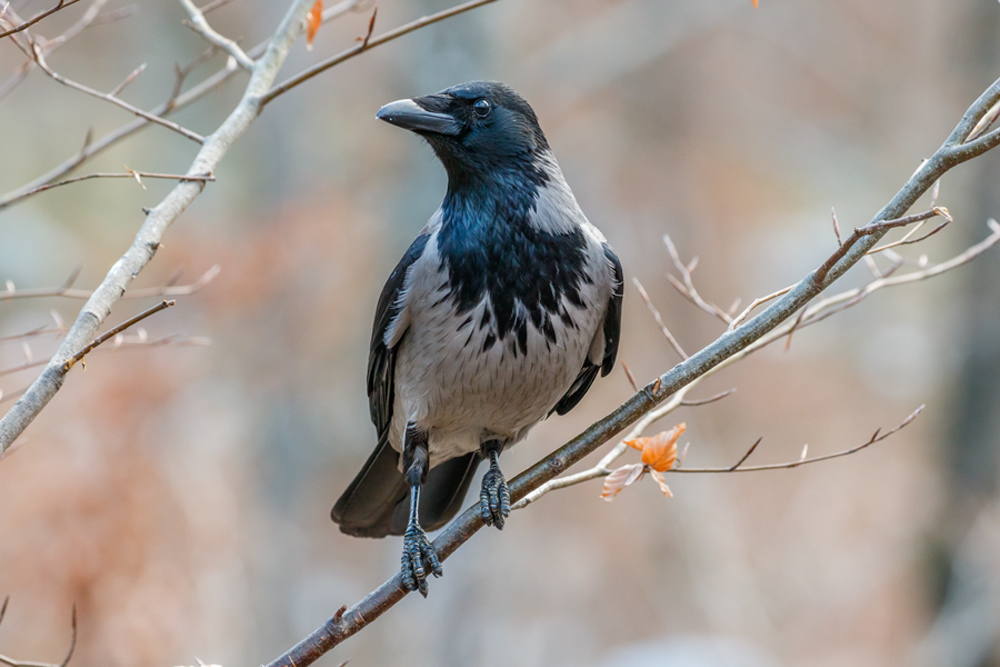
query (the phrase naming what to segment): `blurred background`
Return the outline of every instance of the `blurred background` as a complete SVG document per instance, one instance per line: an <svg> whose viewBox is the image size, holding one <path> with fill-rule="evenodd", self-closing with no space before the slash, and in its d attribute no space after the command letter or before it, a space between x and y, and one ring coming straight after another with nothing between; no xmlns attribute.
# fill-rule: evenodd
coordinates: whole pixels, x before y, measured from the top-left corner
<svg viewBox="0 0 1000 667"><path fill-rule="evenodd" d="M662 235L670 233L684 258L701 258L694 276L702 295L726 307L737 297L746 302L796 281L834 249L831 206L847 231L868 221L948 135L969 103L1000 74L1000 8L994 0L892 1L745 0L505 0L403 37L325 73L274 101L220 165L217 178L173 226L135 287L192 282L216 264L222 271L206 288L143 323L151 340L174 334L211 339L212 345L144 347L92 354L26 433L21 448L0 463L0 592L12 601L0 629L0 654L59 663L69 643L71 605L80 617L75 665L262 664L396 572L401 541L349 539L329 520L329 509L375 444L364 387L371 318L383 280L444 195L444 171L417 137L373 120L380 105L472 79L499 79L519 90L534 107L583 209L619 252L627 280L621 355L643 384L677 362L630 281L639 278L688 352L708 344L724 327L671 289ZM995 250L938 279L883 291L840 315L705 381L692 399L737 387L723 402L676 412L660 428L687 421L688 466L730 465L761 435L757 463L795 460L806 442L815 456L854 446L927 404L910 428L858 455L799 469L740 475L668 475L675 497L667 499L647 480L604 503L598 482L554 493L513 516L504 532L484 530L447 561L427 600L412 595L319 664L437 666L1000 665L1000 500L997 489L1000 430L1000 258ZM0 278L23 288L58 286L79 266L78 288L94 288L172 183L121 179L67 185L0 211ZM169 98L176 63L189 63L206 49L174 2L110 0L104 11L135 10L118 20L97 22L48 58L58 72L107 92L144 61L148 66L122 96L145 109ZM131 120L128 113L60 86L35 69L0 101L0 191L13 191L79 151L89 127L97 138ZM957 223L905 254L943 262L987 235L986 218L1000 215L999 152L952 171L939 196ZM621 370L601 380L572 414L545 422L503 460L509 474L523 469L629 397L632 388ZM196 145L151 126L75 172L138 170L181 173L190 165ZM214 28L251 46L271 35L287 3L237 0L208 15ZM367 27L370 5L321 28L311 52L300 39L279 79L352 45ZM82 302L49 297L0 302L0 337L52 325L52 310L71 323ZM237 103L247 76L240 73L175 118L198 133L210 133ZM451 5L442 0L397 0L379 4L377 33ZM52 353L54 337L0 342L0 369L10 369ZM38 23L34 33L52 38L82 16L85 2ZM0 374L4 411L38 369ZM6 39L0 45L2 79L17 74L25 57ZM156 301L120 301L103 330ZM218 55L193 71L188 87L225 65ZM872 277L862 265L834 289L860 286ZM12 4L26 18L49 5L36 0Z"/></svg>

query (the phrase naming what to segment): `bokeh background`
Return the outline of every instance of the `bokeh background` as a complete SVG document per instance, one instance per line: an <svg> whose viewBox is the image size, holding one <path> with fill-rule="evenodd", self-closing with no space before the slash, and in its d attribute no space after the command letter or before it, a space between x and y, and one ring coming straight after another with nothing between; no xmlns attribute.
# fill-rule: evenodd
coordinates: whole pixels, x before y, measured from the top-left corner
<svg viewBox="0 0 1000 667"><path fill-rule="evenodd" d="M866 223L949 133L968 104L1000 73L1000 8L994 0L763 0L756 11L749 0L506 0L396 40L326 73L273 102L219 167L217 178L173 226L137 286L160 286L180 269L185 284L218 264L222 272L206 288L144 323L151 340L174 334L212 339L211 346L170 345L94 353L29 429L20 448L0 463L0 593L12 599L0 631L0 654L58 663L68 644L71 605L80 617L76 665L263 664L389 577L398 566L399 539L361 540L340 535L327 512L375 443L363 388L371 317L384 278L442 198L446 176L418 138L372 119L381 104L476 78L503 79L531 101L582 207L616 247L627 278L621 357L645 383L677 362L629 281L639 277L687 350L697 349L718 335L722 324L688 304L669 286L662 234L670 233L685 258L701 257L694 277L702 293L724 307L797 281L834 248L830 207L846 229ZM801 469L741 475L669 476L675 497L666 500L648 479L606 504L596 483L561 491L514 515L503 533L485 530L448 560L427 601L412 595L320 664L538 666L1000 665L1000 501L996 492L1000 435L1000 259L993 250L970 265L929 282L888 290L794 338L790 350L768 349L703 384L695 398L733 387L739 391L717 404L678 411L662 427L687 421L688 465L730 465L761 435L758 463L796 459L805 442L816 455L857 445L926 402L928 408L909 428L861 454ZM61 188L0 211L0 277L21 288L57 286L78 266L78 287L95 287L171 183L99 180ZM149 66L122 96L149 109L170 95L175 62L188 63L205 49L173 1L139 0L128 17L93 26L49 58L58 72L108 91L143 61ZM36 71L0 101L0 190L11 191L75 153L90 127L97 138L131 119L121 110L66 89ZM957 223L907 255L943 261L987 235L986 218L1000 215L1000 153L954 170L940 190ZM527 442L503 456L506 472L519 471L620 403L632 390L618 370L596 386L572 414L540 424ZM184 172L196 146L153 126L78 170ZM251 45L269 36L286 7L283 1L237 0L208 15L216 29ZM81 302L52 298L0 301L0 337L51 324L51 309L72 322ZM284 75L352 45L368 24L367 10L322 27L312 51L297 43ZM242 73L176 118L201 134L212 131L236 103L246 79ZM376 33L450 5L441 0L380 2ZM85 11L83 2L37 25L36 34L57 35ZM0 370L25 363L22 341L0 342ZM7 40L0 44L0 73L14 75L24 58ZM7 396L30 383L35 370L0 375ZM118 304L107 327L154 303L131 300ZM28 340L33 359L44 359L56 341L39 336ZM220 54L193 72L194 83L225 64ZM863 266L842 280L845 289L870 279ZM48 6L37 0L13 5L26 17Z"/></svg>

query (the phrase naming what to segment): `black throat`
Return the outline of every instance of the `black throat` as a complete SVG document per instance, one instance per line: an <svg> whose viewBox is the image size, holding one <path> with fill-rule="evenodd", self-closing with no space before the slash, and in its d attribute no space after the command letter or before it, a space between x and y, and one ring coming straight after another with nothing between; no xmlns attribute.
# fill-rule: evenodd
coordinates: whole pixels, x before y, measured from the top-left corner
<svg viewBox="0 0 1000 667"><path fill-rule="evenodd" d="M485 311L476 326L490 329L483 346L484 351L510 334L515 335L514 353L526 351L528 321L552 343L557 343L552 319L559 318L566 327L575 328L572 312L566 308L565 302L578 308L583 306L580 292L581 284L593 282L584 270L586 241L581 227L569 224L567 233L549 233L532 224L532 217L538 215L537 199L546 195L546 185L553 177L542 167L531 160L514 168L464 171L458 179L449 168L449 189L442 206L443 219L437 242L443 269L448 271L449 294L461 314L472 311L488 294L492 308Z"/></svg>

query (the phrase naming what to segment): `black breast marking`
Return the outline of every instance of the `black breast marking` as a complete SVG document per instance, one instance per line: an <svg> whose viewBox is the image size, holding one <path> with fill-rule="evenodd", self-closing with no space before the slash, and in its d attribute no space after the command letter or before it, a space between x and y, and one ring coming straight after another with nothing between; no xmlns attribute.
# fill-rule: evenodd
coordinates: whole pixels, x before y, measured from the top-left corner
<svg viewBox="0 0 1000 667"><path fill-rule="evenodd" d="M513 332L516 337L515 354L526 351L528 321L552 343L558 342L551 318L558 317L568 326L574 326L571 315L566 312L562 299L579 308L584 305L579 291L583 283L592 283L592 279L585 271L586 238L582 229L574 226L570 232L555 234L540 230L529 223L529 216L534 215L534 200L538 193L538 183L502 183L484 193L450 192L443 205L443 223L437 241L443 268L447 267L449 291L460 314L465 314L475 308L488 293L493 310L483 313L478 326L485 328L492 325L498 339L503 340ZM489 335L484 342L484 350L492 346L495 341Z"/></svg>

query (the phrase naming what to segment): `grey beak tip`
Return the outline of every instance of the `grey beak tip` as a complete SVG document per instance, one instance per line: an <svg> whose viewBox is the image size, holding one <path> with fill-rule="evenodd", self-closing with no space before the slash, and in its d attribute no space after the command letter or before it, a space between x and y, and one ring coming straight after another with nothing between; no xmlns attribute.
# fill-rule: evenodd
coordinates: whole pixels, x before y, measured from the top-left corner
<svg viewBox="0 0 1000 667"><path fill-rule="evenodd" d="M402 128L420 133L455 135L460 131L460 124L455 118L445 113L426 110L411 99L403 99L385 105L376 113L376 118Z"/></svg>

